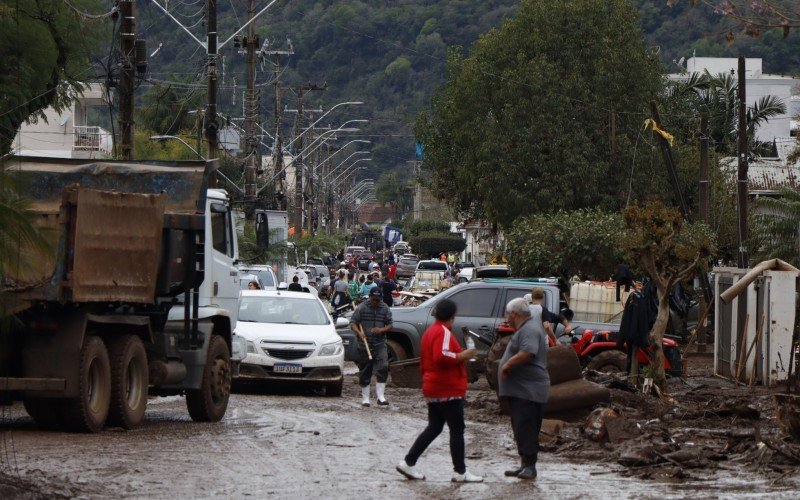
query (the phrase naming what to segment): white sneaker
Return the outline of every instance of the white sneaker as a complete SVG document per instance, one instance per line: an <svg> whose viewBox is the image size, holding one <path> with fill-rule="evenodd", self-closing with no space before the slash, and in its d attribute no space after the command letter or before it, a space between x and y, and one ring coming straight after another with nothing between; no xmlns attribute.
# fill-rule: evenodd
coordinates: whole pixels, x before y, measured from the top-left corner
<svg viewBox="0 0 800 500"><path fill-rule="evenodd" d="M455 483L474 483L483 482L485 478L473 474L466 470L464 474L453 473L455 474L452 477L451 481Z"/></svg>
<svg viewBox="0 0 800 500"><path fill-rule="evenodd" d="M417 469L413 466L408 465L404 460L396 465L396 470L409 479L414 480L425 480L425 475L416 470Z"/></svg>

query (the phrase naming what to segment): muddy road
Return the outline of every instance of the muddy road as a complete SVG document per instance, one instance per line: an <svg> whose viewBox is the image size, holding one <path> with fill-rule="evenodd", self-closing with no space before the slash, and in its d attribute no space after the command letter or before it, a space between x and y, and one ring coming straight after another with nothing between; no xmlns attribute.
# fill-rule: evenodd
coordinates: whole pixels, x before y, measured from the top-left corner
<svg viewBox="0 0 800 500"><path fill-rule="evenodd" d="M182 397L151 399L145 423L135 431L110 430L94 435L46 432L38 430L19 404L5 410L0 429L0 469L5 475L5 487L0 480L0 497L68 497L227 498L275 496L281 498L381 498L487 498L491 497L546 498L628 498L741 497L798 498L798 485L732 469L716 470L713 476L694 473L688 477L645 480L616 472L623 468L611 460L574 460L566 454L542 453L537 482L524 482L502 476L504 468L518 461L507 418L496 416L492 396L481 383L470 389L467 411L467 453L469 470L485 476L485 483L457 485L450 483L451 468L445 431L417 464L429 479L412 483L393 470L425 423L425 405L416 389L389 389L390 408L361 408L353 366L348 367L343 398L328 398L310 393L241 388L232 396L225 420L216 424L198 424L190 421Z"/></svg>

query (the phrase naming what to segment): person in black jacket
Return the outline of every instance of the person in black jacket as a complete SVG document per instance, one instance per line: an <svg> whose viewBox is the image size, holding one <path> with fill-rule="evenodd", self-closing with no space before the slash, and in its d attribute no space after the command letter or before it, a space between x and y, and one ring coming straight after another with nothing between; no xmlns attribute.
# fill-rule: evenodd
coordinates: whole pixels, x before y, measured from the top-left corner
<svg viewBox="0 0 800 500"><path fill-rule="evenodd" d="M625 292L629 292L630 288L633 284L633 276L629 267L623 263L617 264L616 272L614 276L616 283L616 301L618 302L621 300L620 295L620 290L623 285Z"/></svg>
<svg viewBox="0 0 800 500"><path fill-rule="evenodd" d="M624 309L619 331L618 348L622 349L625 344L627 348L627 365L626 370L630 372L634 348L643 348L647 346L649 333L655 321L657 314L657 301L653 299L658 295L655 285L650 281L645 284L641 290L636 290L629 295Z"/></svg>
<svg viewBox="0 0 800 500"><path fill-rule="evenodd" d="M299 278L296 274L292 279L292 283L288 285L288 291L302 292L303 291L303 287L302 286L299 282Z"/></svg>

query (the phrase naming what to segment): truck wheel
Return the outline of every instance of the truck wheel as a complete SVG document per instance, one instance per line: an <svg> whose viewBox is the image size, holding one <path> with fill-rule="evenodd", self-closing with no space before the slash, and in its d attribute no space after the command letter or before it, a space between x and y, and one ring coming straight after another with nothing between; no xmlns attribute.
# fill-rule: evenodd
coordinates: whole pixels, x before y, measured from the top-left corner
<svg viewBox="0 0 800 500"><path fill-rule="evenodd" d="M108 348L111 361L111 401L108 419L109 426L121 427L125 429L131 429L143 421L146 409L149 381L149 375L146 351L140 338L134 335L125 335L109 341Z"/></svg>
<svg viewBox="0 0 800 500"><path fill-rule="evenodd" d="M342 393L343 385L343 380L339 380L339 381L326 386L325 389L325 397L340 397Z"/></svg>
<svg viewBox="0 0 800 500"><path fill-rule="evenodd" d="M49 430L57 430L63 424L61 407L62 399L46 398L29 398L24 400L23 404L26 411L40 427Z"/></svg>
<svg viewBox="0 0 800 500"><path fill-rule="evenodd" d="M80 432L98 432L102 430L109 412L111 393L111 372L108 352L103 342L99 337L92 335L87 335L80 354L79 369L79 393L77 397L64 400L64 422L69 430Z"/></svg>
<svg viewBox="0 0 800 500"><path fill-rule="evenodd" d="M386 339L387 346L388 362L390 363L402 361L406 360L408 357L406 351L402 345L396 341Z"/></svg>
<svg viewBox="0 0 800 500"><path fill-rule="evenodd" d="M627 356L624 352L617 350L609 350L600 353L591 359L586 368L600 372L614 373L619 372L625 372L627 365Z"/></svg>
<svg viewBox="0 0 800 500"><path fill-rule="evenodd" d="M187 390L186 395L187 408L192 419L199 422L216 422L222 419L226 411L231 390L231 366L229 349L223 338L217 335L212 335L209 344L206 364L204 368L200 389Z"/></svg>

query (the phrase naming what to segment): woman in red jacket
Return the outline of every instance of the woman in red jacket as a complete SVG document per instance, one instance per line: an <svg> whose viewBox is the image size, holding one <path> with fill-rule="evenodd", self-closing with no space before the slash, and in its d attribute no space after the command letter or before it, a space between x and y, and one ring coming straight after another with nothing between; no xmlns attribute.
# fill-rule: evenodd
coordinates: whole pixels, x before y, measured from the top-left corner
<svg viewBox="0 0 800 500"><path fill-rule="evenodd" d="M420 365L423 381L423 393L428 404L428 425L415 441L404 460L395 467L400 473L411 479L424 480L425 476L416 470L415 466L418 459L426 449L442 431L446 422L450 433L450 450L455 472L451 480L455 482L482 482L483 478L466 471L464 444L464 402L467 384L465 363L476 355L476 349L462 350L460 344L451 331L456 311L456 303L444 298L436 306L434 313L436 322L426 330L422 337L420 349Z"/></svg>

